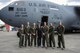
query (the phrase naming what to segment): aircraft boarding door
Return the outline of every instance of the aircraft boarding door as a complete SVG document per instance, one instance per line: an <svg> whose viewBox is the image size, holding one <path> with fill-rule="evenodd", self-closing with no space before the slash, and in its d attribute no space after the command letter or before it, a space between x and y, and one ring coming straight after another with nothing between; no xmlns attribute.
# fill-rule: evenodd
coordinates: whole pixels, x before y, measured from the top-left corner
<svg viewBox="0 0 80 53"><path fill-rule="evenodd" d="M46 22L48 26L48 16L42 16L41 21L41 26L45 25L44 24L44 22Z"/></svg>

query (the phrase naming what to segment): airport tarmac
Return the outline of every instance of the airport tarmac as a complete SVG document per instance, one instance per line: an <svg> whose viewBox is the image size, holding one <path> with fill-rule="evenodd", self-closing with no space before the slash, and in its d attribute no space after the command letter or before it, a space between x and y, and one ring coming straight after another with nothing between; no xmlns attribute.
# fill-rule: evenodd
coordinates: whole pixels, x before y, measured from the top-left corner
<svg viewBox="0 0 80 53"><path fill-rule="evenodd" d="M80 53L80 34L65 34L64 38L65 37L66 48L67 49L63 50L57 48L53 49L51 48L45 49L47 48L43 48L39 47L41 48L35 47L28 47L24 48L26 47L20 48L18 47L18 43L19 39L16 35L17 32L0 32L0 53ZM56 42L56 47L57 45L57 36L55 36Z"/></svg>

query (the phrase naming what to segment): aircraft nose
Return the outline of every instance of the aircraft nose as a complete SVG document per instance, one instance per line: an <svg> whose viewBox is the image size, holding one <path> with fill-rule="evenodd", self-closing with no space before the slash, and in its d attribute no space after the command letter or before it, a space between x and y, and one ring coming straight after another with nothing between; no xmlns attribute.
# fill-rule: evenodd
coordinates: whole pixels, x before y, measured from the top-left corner
<svg viewBox="0 0 80 53"><path fill-rule="evenodd" d="M0 10L0 19L2 19L2 10Z"/></svg>
<svg viewBox="0 0 80 53"><path fill-rule="evenodd" d="M5 7L1 9L0 12L0 19L1 19L5 18L7 13Z"/></svg>

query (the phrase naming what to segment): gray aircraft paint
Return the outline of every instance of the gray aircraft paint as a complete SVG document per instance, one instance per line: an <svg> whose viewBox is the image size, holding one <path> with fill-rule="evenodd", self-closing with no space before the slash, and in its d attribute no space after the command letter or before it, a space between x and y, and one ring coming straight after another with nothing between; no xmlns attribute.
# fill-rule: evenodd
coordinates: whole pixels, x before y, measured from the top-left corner
<svg viewBox="0 0 80 53"><path fill-rule="evenodd" d="M0 15L1 16L0 19L2 20L6 23L12 25L13 26L20 27L21 24L26 24L28 22L32 23L31 24L35 22L38 23L38 21L41 21L41 17L44 16L48 16L49 17L48 20L48 24L52 22L52 24L53 22L55 26L57 26L60 20L62 22L66 29L70 29L71 27L75 27L77 22L76 23L77 19L79 23L79 21L77 17L74 12L73 7L65 6L56 4L51 2L45 1L16 1L11 3L10 4L2 9L1 8ZM9 7L13 7L14 8L13 11L9 11ZM78 29L80 29L80 25L77 25Z"/></svg>

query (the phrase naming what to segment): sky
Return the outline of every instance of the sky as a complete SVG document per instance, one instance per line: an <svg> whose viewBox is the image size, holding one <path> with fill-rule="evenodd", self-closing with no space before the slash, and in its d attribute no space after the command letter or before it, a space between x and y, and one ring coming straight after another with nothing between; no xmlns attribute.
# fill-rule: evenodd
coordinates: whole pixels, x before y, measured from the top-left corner
<svg viewBox="0 0 80 53"><path fill-rule="evenodd" d="M80 5L80 0L46 0L49 1L62 5ZM14 1L17 1L15 0L0 0L0 9L1 9L8 4ZM0 20L0 25L2 23Z"/></svg>

